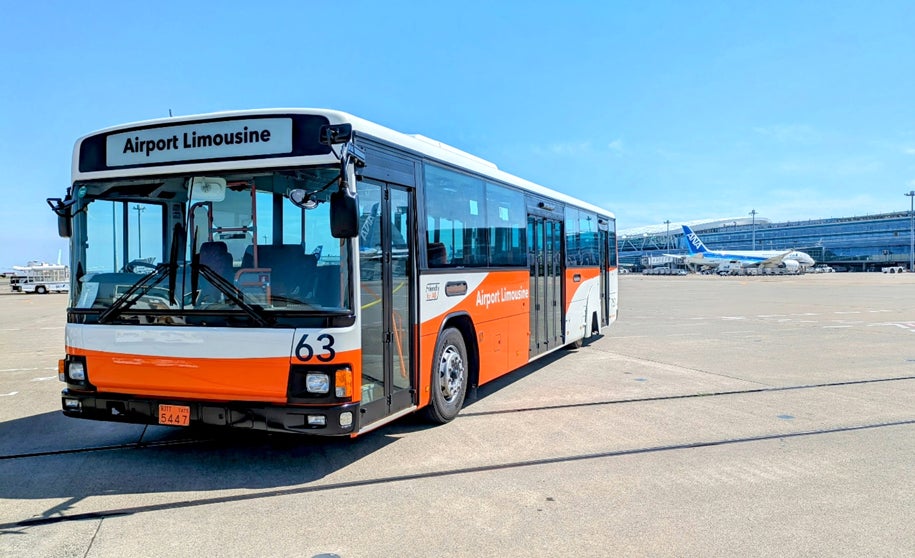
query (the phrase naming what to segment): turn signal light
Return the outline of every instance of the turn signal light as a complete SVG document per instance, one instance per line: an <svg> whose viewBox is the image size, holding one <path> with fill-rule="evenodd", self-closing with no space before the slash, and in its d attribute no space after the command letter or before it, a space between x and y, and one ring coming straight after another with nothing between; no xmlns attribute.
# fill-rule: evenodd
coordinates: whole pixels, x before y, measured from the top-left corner
<svg viewBox="0 0 915 558"><path fill-rule="evenodd" d="M335 395L339 398L347 398L352 397L353 391L353 374L351 368L345 368L337 369L335 376Z"/></svg>

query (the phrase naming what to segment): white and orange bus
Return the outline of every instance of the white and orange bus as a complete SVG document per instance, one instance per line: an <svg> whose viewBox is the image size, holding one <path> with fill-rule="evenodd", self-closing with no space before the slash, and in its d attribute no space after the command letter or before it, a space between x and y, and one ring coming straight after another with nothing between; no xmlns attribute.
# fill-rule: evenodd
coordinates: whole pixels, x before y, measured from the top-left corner
<svg viewBox="0 0 915 558"><path fill-rule="evenodd" d="M109 128L80 138L75 145L71 185L65 198L47 200L59 218L60 235L70 238L72 278L66 330L66 356L60 363L63 413L69 417L172 426L213 425L326 435L358 435L421 408L432 421L444 423L457 416L469 388L490 381L547 354L597 334L616 319L618 303L615 221L612 213L500 171L494 164L421 136L407 135L335 110L279 109L221 113L148 121Z"/></svg>

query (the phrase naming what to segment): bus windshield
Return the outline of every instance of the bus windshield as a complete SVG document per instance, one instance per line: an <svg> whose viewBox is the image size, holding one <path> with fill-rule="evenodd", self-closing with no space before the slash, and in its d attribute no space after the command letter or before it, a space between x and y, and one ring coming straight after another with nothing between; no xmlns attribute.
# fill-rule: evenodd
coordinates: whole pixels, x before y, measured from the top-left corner
<svg viewBox="0 0 915 558"><path fill-rule="evenodd" d="M79 205L74 230L77 287L71 294L71 306L84 316L93 316L101 323L175 325L205 323L209 325L268 325L283 322L281 316L352 313L350 277L351 241L331 237L329 195L337 189L338 168L316 167L267 172L231 173L114 180L74 185ZM294 204L289 194L294 191L297 197Z"/></svg>

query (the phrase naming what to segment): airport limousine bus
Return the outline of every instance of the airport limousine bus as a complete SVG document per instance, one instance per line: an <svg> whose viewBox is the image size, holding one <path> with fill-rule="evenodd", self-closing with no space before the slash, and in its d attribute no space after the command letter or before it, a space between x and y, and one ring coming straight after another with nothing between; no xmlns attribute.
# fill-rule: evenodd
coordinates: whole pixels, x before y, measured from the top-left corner
<svg viewBox="0 0 915 558"><path fill-rule="evenodd" d="M421 408L432 422L444 423L456 417L469 390L568 345L577 345L616 321L618 300L615 219L610 212L500 171L494 164L422 136L406 135L335 110L286 109L232 112L148 121L110 128L83 137L75 143L71 184L64 198L49 199L62 236L70 238L72 277L66 329L66 354L59 364L63 413L69 417L172 426L212 425L325 435L358 435Z"/></svg>

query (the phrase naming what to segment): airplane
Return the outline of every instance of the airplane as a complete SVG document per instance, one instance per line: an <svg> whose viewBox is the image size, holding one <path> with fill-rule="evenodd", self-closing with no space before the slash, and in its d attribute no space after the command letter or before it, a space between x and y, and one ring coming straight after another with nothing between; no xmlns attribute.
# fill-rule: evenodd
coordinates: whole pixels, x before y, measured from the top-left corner
<svg viewBox="0 0 915 558"><path fill-rule="evenodd" d="M689 252L688 256L677 256L684 259L687 264L699 266L717 267L725 265L731 268L777 268L781 267L793 272L813 266L815 262L807 253L791 249L781 251L767 250L745 250L725 251L708 249L699 237L686 225L681 225Z"/></svg>

